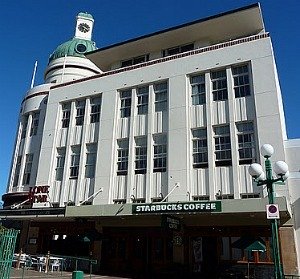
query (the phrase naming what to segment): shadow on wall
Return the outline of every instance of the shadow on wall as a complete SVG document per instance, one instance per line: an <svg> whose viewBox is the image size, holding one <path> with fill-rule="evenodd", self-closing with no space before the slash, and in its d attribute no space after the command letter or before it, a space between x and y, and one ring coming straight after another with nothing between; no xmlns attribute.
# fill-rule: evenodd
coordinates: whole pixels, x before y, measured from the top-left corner
<svg viewBox="0 0 300 279"><path fill-rule="evenodd" d="M299 198L292 204L293 214L295 230L298 230L300 227L300 198Z"/></svg>

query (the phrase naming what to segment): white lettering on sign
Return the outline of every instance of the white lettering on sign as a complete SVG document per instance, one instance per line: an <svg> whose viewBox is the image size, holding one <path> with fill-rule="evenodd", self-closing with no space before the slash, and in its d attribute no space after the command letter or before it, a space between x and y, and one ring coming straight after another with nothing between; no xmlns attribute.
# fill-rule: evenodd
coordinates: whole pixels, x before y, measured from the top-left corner
<svg viewBox="0 0 300 279"><path fill-rule="evenodd" d="M177 203L166 203L143 205L134 205L133 208L133 213L142 213L169 212L190 212L190 211L194 212L217 211L221 211L221 204L218 200L217 202L199 202Z"/></svg>

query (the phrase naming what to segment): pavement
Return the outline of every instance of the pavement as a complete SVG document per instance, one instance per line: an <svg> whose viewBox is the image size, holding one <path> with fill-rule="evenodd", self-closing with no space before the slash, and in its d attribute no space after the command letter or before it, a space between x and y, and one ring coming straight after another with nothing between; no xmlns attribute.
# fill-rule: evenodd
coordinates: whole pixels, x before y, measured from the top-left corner
<svg viewBox="0 0 300 279"><path fill-rule="evenodd" d="M50 272L46 273L44 272L40 272L30 269L26 269L19 268L21 269L12 268L11 271L10 275L10 279L51 279L68 279L72 278L72 272L68 272L62 271L64 272L58 271ZM129 279L131 278L115 277L101 275L89 274L84 274L84 279ZM78 277L76 278L80 279L83 277Z"/></svg>

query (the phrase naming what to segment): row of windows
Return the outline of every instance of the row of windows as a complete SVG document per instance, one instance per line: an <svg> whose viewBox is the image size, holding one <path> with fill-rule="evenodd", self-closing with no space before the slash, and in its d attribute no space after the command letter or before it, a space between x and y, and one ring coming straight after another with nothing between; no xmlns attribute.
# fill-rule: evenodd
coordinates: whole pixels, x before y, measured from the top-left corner
<svg viewBox="0 0 300 279"><path fill-rule="evenodd" d="M94 178L95 174L96 159L97 145L95 144L89 144L87 145L86 146L86 153L85 172L84 176L87 178ZM70 179L77 179L79 174L80 158L81 147L79 146L72 146L71 149L69 175L68 175ZM65 164L66 149L64 148L58 148L57 150L56 165L56 172L55 179L58 181L62 181L63 177L64 170Z"/></svg>
<svg viewBox="0 0 300 279"><path fill-rule="evenodd" d="M167 110L167 102L168 86L167 82L158 83L153 85L154 94L155 96L155 100L154 104L156 112L163 111ZM137 107L138 115L146 114L148 113L149 93L149 85L145 86L136 88L137 102ZM132 89L128 89L120 92L120 114L121 118L130 117L131 113L132 93Z"/></svg>
<svg viewBox="0 0 300 279"><path fill-rule="evenodd" d="M252 122L242 122L240 123L236 123L238 144L239 164L250 164L254 162L256 157L255 146L254 128ZM229 125L215 126L214 129L215 160L216 166L227 166L232 164L231 143L230 134L230 130ZM193 168L206 168L208 165L208 155L207 136L207 132L205 128L192 129L193 143Z"/></svg>
<svg viewBox="0 0 300 279"><path fill-rule="evenodd" d="M100 121L101 98L93 98L92 100L91 98L90 109L90 123L96 123ZM84 124L84 118L85 114L86 104L85 100L81 100L76 102L75 115L75 124L76 126L80 126ZM71 107L71 103L66 103L62 105L62 128L68 128L70 124Z"/></svg>
<svg viewBox="0 0 300 279"><path fill-rule="evenodd" d="M250 86L248 65L241 65L243 66L232 67L232 72L234 85L235 98L245 97L251 94ZM210 72L212 89L213 101L223 101L228 99L228 89L226 68L221 70ZM206 104L206 90L205 73L190 77L192 105ZM153 86L155 97L155 111L163 111L167 110L168 90L168 85L166 81L162 83L154 84ZM138 110L138 114L148 114L149 89L149 85L136 88L138 104L137 103ZM132 93L132 89L128 89L120 92L120 112L121 118L130 117L131 113Z"/></svg>
<svg viewBox="0 0 300 279"><path fill-rule="evenodd" d="M188 44L187 44L174 47L166 49L162 51L162 56L164 57L181 53L193 50L194 48L194 44L192 43ZM126 67L149 61L150 54L145 54L140 56L139 56L128 59L121 61L121 68Z"/></svg>
<svg viewBox="0 0 300 279"><path fill-rule="evenodd" d="M153 147L154 156L153 161L153 172L165 172L167 167L167 139L165 135L154 135L153 138L154 142ZM147 142L146 137L135 138L135 174L145 174L147 170ZM118 159L117 160L117 175L127 175L128 170L128 166L129 144L128 139L117 140L118 147L117 152Z"/></svg>
<svg viewBox="0 0 300 279"><path fill-rule="evenodd" d="M234 90L236 98L245 97L251 95L250 84L249 72L248 65L241 65L243 66L232 67L232 71ZM214 71L210 73L212 87L213 101L223 101L228 99L228 91L227 76L226 69L221 69L223 70ZM195 105L206 104L206 90L205 73L198 75L190 77L191 88L192 104Z"/></svg>

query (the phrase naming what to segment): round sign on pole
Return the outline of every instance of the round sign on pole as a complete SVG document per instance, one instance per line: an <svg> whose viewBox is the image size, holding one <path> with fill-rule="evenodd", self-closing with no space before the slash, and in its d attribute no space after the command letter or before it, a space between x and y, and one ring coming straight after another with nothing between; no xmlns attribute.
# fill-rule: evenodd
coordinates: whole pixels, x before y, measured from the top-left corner
<svg viewBox="0 0 300 279"><path fill-rule="evenodd" d="M280 218L279 213L279 211L278 204L268 204L266 205L267 219L278 219Z"/></svg>

